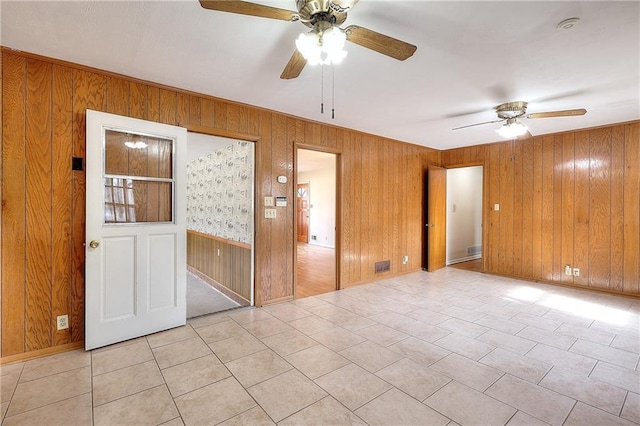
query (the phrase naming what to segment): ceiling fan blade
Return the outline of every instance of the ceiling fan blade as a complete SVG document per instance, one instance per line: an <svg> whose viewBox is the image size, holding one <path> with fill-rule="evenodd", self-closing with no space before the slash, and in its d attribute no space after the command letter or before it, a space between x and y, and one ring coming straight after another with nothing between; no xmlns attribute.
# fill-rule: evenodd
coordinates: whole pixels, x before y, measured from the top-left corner
<svg viewBox="0 0 640 426"><path fill-rule="evenodd" d="M351 42L401 61L405 60L413 55L417 47L408 43L356 25L351 25L344 30L347 35L347 40Z"/></svg>
<svg viewBox="0 0 640 426"><path fill-rule="evenodd" d="M451 130L456 130L466 128L482 125L488 124L501 122L507 120L505 119L498 119L500 120L496 120L479 123L454 128Z"/></svg>
<svg viewBox="0 0 640 426"><path fill-rule="evenodd" d="M294 21L299 19L298 13L296 12L248 2L236 0L200 0L201 6L206 9L260 17L288 21Z"/></svg>
<svg viewBox="0 0 640 426"><path fill-rule="evenodd" d="M284 69L280 77L282 79L292 79L298 77L305 66L307 61L299 51L295 49L293 54Z"/></svg>
<svg viewBox="0 0 640 426"><path fill-rule="evenodd" d="M560 117L565 116L580 116L586 114L586 109L575 109L571 110L566 110L546 112L527 114L526 118L532 119L539 118Z"/></svg>

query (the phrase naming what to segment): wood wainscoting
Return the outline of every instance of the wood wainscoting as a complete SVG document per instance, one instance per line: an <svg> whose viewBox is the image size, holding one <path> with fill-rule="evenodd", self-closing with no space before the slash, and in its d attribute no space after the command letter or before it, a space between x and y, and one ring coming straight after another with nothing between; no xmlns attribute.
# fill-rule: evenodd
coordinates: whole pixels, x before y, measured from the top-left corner
<svg viewBox="0 0 640 426"><path fill-rule="evenodd" d="M251 299L251 245L189 230L187 230L187 264L201 274L223 286L249 303Z"/></svg>

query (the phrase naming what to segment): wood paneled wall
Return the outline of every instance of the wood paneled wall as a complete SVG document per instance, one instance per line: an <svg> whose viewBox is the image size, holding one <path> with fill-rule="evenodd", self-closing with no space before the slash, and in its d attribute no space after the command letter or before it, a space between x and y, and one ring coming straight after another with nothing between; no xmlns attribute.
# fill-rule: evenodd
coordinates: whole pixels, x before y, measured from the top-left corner
<svg viewBox="0 0 640 426"><path fill-rule="evenodd" d="M243 298L248 304L251 300L251 248L249 244L240 243L209 235L193 231L187 231L187 264L199 272Z"/></svg>
<svg viewBox="0 0 640 426"><path fill-rule="evenodd" d="M278 212L278 219L263 219L263 196L286 196L293 201L294 148L297 144L331 151L340 155L342 176L341 282L342 286L374 280L374 261L390 259L392 275L420 269L421 260L423 171L427 164L440 164L440 152L422 147L309 121L286 115L24 53L2 49L2 179L1 346L2 357L28 353L84 340L84 275L85 173L71 170L71 156L85 157L85 110L90 109L182 126L215 134L245 135L256 141L256 213L255 269L256 303L260 305L293 297L294 226L294 204ZM55 317L69 313L71 328L56 332ZM287 175L289 184L283 185L276 182L277 175ZM409 264L402 265L402 255L409 255Z"/></svg>
<svg viewBox="0 0 640 426"><path fill-rule="evenodd" d="M640 295L640 122L535 137L523 140L449 150L442 153L442 164L447 167L469 164L483 164L485 172L485 210L486 214L484 251L486 272L635 295ZM565 264L580 269L580 277L564 275ZM492 211L492 205L500 203L500 211Z"/></svg>

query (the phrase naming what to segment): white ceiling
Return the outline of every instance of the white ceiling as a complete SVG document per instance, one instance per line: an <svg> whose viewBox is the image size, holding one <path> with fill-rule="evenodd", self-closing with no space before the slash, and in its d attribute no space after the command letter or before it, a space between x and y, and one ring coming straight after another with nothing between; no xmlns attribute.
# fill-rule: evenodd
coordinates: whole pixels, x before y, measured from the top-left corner
<svg viewBox="0 0 640 426"><path fill-rule="evenodd" d="M302 173L320 170L333 169L336 165L336 159L335 154L321 152L303 149L297 149L297 165L296 169L298 173Z"/></svg>
<svg viewBox="0 0 640 426"><path fill-rule="evenodd" d="M48 56L319 121L440 149L497 141L496 124L451 131L455 127L496 119L493 108L502 102L520 100L529 102L528 113L586 107L586 116L525 120L533 135L640 119L640 2L518 1L435 1L361 0L351 11L345 25L356 24L416 44L417 52L404 63L349 43L347 59L335 69L335 120L331 119L331 70L325 69L325 113L320 115L321 69L308 66L296 80L282 80L278 77L293 52L295 37L308 28L297 22L289 22L204 10L196 0L162 2L152 1L1 1L0 45ZM580 17L580 23L571 30L559 31L555 24L569 17ZM294 10L294 0L258 2Z"/></svg>
<svg viewBox="0 0 640 426"><path fill-rule="evenodd" d="M192 132L188 132L187 143L187 164L199 158L223 149L232 144L241 142L233 139Z"/></svg>

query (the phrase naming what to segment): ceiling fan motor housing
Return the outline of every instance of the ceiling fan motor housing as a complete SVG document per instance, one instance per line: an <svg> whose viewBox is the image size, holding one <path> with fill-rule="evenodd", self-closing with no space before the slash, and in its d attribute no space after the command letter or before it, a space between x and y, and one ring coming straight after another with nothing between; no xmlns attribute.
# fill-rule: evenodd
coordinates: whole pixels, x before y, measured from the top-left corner
<svg viewBox="0 0 640 426"><path fill-rule="evenodd" d="M319 22L328 22L329 24L338 26L344 23L347 17L347 11L350 7L342 7L341 5L330 0L297 0L297 8L299 12L300 20L302 22L307 26L313 28Z"/></svg>
<svg viewBox="0 0 640 426"><path fill-rule="evenodd" d="M496 107L496 111L499 118L504 119L508 119L521 117L526 114L527 102L518 101L516 102L510 102L502 104Z"/></svg>

